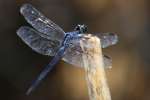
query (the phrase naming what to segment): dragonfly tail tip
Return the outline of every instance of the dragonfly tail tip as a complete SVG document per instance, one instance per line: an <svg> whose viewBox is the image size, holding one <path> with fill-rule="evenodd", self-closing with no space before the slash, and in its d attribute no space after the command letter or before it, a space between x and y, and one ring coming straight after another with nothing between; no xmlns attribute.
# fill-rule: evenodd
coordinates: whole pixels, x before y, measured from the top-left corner
<svg viewBox="0 0 150 100"><path fill-rule="evenodd" d="M31 88L29 88L26 93L27 96L30 95L33 89Z"/></svg>

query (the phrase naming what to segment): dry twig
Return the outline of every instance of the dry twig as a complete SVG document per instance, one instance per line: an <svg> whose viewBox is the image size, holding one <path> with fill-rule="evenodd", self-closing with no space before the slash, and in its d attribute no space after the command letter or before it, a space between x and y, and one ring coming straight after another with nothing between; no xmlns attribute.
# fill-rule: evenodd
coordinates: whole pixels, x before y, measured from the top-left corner
<svg viewBox="0 0 150 100"><path fill-rule="evenodd" d="M108 86L106 80L105 71L104 71L102 55L102 51L100 45L100 41L97 37L91 36L93 37L90 37L86 40L84 40L80 41L80 45L84 53L82 55L83 63L85 70L86 77L90 100L111 100L111 98Z"/></svg>

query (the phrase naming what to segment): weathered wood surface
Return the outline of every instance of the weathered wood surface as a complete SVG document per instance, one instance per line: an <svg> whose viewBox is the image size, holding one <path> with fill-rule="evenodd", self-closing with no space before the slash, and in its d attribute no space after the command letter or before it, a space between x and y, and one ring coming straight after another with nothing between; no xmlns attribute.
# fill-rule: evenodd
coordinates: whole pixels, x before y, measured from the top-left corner
<svg viewBox="0 0 150 100"><path fill-rule="evenodd" d="M111 100L111 98L108 86L106 81L106 77L105 72L103 65L102 52L100 45L100 40L96 37L93 36L88 39L80 41L80 45L84 53L82 55L83 63L85 70L87 85L88 86L89 98L91 100Z"/></svg>

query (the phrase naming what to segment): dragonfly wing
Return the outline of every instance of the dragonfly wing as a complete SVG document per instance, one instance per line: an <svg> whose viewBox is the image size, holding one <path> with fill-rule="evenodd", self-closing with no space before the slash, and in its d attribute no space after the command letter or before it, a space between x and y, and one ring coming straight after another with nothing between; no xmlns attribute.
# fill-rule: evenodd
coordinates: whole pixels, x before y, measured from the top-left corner
<svg viewBox="0 0 150 100"><path fill-rule="evenodd" d="M74 46L73 44L72 47L68 48L66 51L66 53L63 58L64 61L75 66L82 67L83 67L82 53L83 53L79 43L79 41L75 41L77 42L74 41ZM112 66L112 62L111 58L105 55L103 55L104 65L105 68L111 68Z"/></svg>
<svg viewBox="0 0 150 100"><path fill-rule="evenodd" d="M62 59L63 60L66 62L75 66L82 67L83 66L82 57L82 52L80 47L79 44L77 45L73 45L75 46L69 47L66 51L66 53Z"/></svg>
<svg viewBox="0 0 150 100"><path fill-rule="evenodd" d="M104 48L108 47L112 45L115 45L118 41L118 36L114 33L95 33L97 34L93 34L100 38L101 42L101 47Z"/></svg>
<svg viewBox="0 0 150 100"><path fill-rule="evenodd" d="M103 55L103 59L105 68L109 69L112 68L112 61L111 57L107 56L108 55Z"/></svg>
<svg viewBox="0 0 150 100"><path fill-rule="evenodd" d="M48 39L43 37L39 35L40 33L31 28L27 26L23 26L21 27L17 30L17 35L30 47L35 51L41 54L46 55L54 56L59 47L60 43L61 42L54 40L56 41Z"/></svg>
<svg viewBox="0 0 150 100"><path fill-rule="evenodd" d="M36 9L31 5L29 4L25 4L21 7L20 11L21 13L25 18L29 24L30 24L37 30L42 34L39 35L43 35L41 36L52 40L59 40L60 42L63 41L64 35L65 37L65 32L57 25L53 22L47 18Z"/></svg>

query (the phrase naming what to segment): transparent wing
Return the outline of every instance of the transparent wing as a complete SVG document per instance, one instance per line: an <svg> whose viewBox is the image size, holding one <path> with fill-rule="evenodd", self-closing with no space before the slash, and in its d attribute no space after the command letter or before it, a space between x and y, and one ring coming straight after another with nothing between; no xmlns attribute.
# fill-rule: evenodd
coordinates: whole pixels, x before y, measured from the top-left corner
<svg viewBox="0 0 150 100"><path fill-rule="evenodd" d="M66 53L63 58L64 61L75 66L82 67L83 66L82 57L82 53L83 53L79 43L79 41L73 41L73 45L69 48L67 49ZM112 66L112 62L111 58L105 55L103 57L104 63L104 67L107 68L111 68Z"/></svg>
<svg viewBox="0 0 150 100"><path fill-rule="evenodd" d="M72 49L71 49L67 51L67 53L63 58L64 61L68 63L78 67L82 67L83 66L82 57L81 53L78 52ZM105 55L103 55L104 65L105 68L108 69L112 68L112 62L111 58ZM72 50L74 51L71 51Z"/></svg>
<svg viewBox="0 0 150 100"><path fill-rule="evenodd" d="M41 33L43 34L40 34L41 36L46 38L49 39L53 40L57 40L61 42L63 39L65 35L65 32L57 25L53 22L47 18L36 9L31 5L29 4L25 4L21 7L20 11L21 13L25 18L29 24L30 24L37 30Z"/></svg>
<svg viewBox="0 0 150 100"><path fill-rule="evenodd" d="M67 49L65 54L63 58L64 61L75 66L82 67L83 66L82 59L82 53L83 53L79 43L79 41L73 41L73 45Z"/></svg>
<svg viewBox="0 0 150 100"><path fill-rule="evenodd" d="M61 42L54 40L56 41L52 40L42 37L39 35L40 33L31 28L27 26L23 26L21 27L17 30L17 35L30 47L35 51L41 54L46 55L54 56L59 47L60 43Z"/></svg>
<svg viewBox="0 0 150 100"><path fill-rule="evenodd" d="M109 67L109 69L112 68L112 61L111 57L107 56L108 55L103 55L104 67L108 69Z"/></svg>
<svg viewBox="0 0 150 100"><path fill-rule="evenodd" d="M112 45L115 45L118 41L118 36L114 33L95 33L97 34L93 34L100 38L101 42L101 47L104 48L108 47Z"/></svg>

